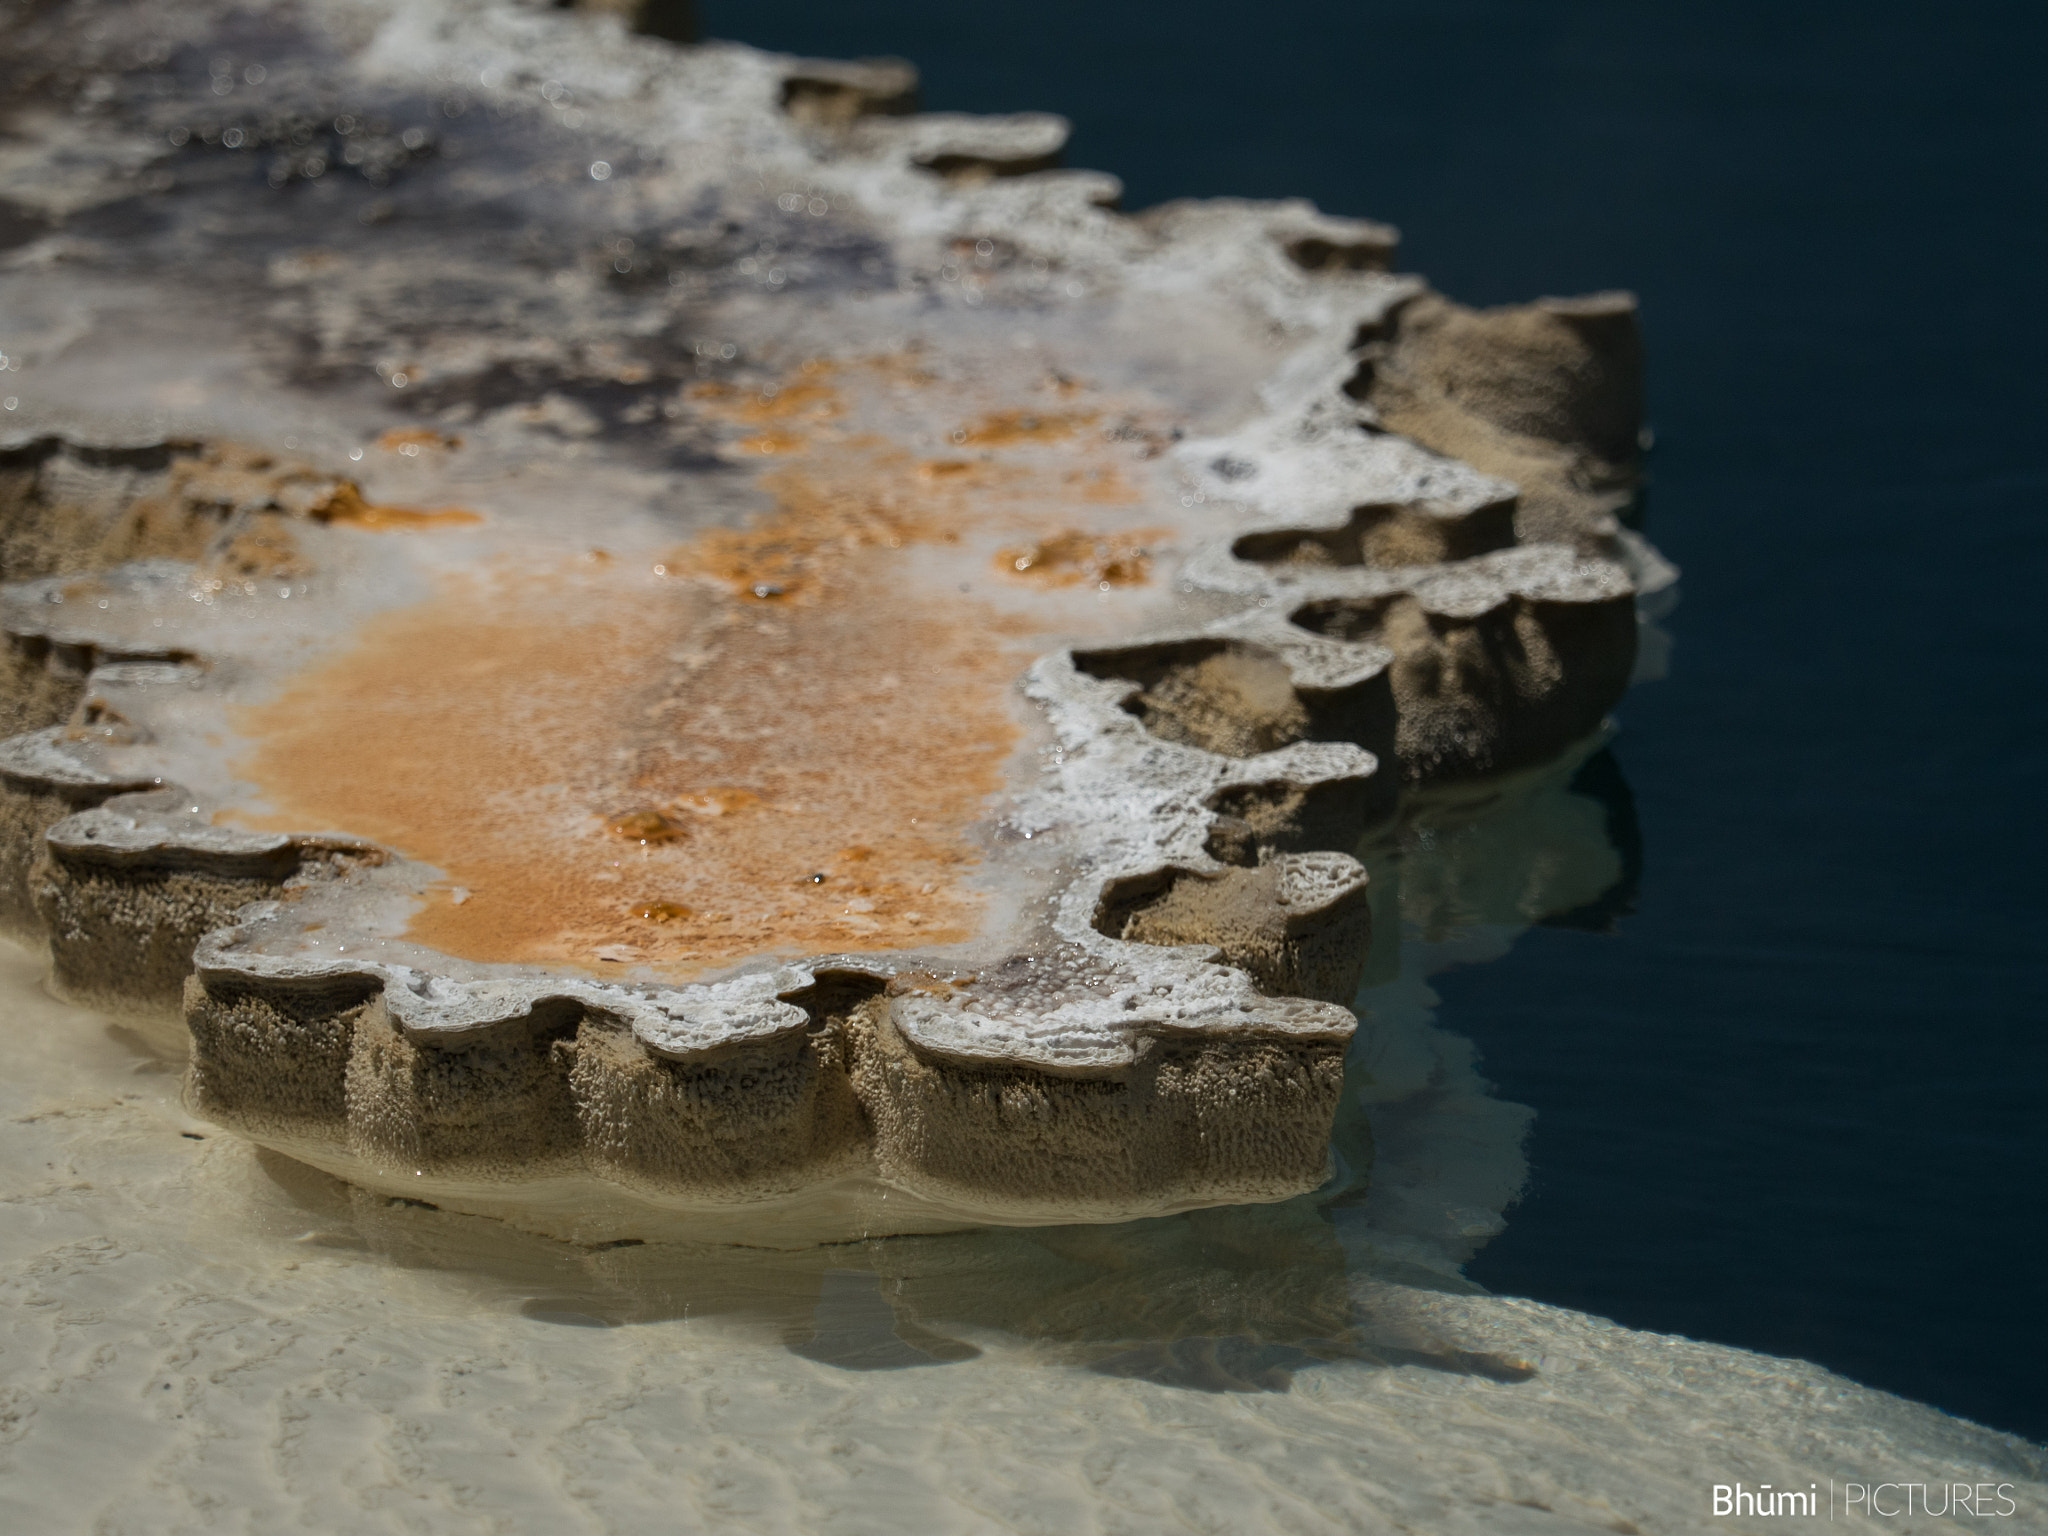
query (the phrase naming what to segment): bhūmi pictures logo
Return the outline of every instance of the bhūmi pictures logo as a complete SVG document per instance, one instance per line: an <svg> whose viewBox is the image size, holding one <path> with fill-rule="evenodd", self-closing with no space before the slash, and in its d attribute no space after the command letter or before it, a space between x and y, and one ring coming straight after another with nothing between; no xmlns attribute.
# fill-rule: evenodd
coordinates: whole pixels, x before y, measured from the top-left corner
<svg viewBox="0 0 2048 1536"><path fill-rule="evenodd" d="M1909 1481L1870 1483L1829 1481L1823 1510L1820 1484L1812 1483L1804 1490L1760 1484L1752 1488L1740 1482L1712 1485L1711 1514L1716 1517L1765 1518L1805 1517L1835 1519L1856 1516L1885 1519L1909 1516L1998 1519L2011 1517L2019 1511L2011 1483L1933 1483Z"/></svg>

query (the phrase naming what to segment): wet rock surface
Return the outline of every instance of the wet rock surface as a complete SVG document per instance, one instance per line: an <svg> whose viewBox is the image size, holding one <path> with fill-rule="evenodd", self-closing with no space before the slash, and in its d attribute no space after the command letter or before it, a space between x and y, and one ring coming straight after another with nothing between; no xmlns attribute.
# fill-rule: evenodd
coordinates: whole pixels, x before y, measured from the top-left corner
<svg viewBox="0 0 2048 1536"><path fill-rule="evenodd" d="M0 626L7 638L0 776L0 913L49 944L57 987L105 1008L190 1029L192 1103L215 1121L361 1184L588 1240L672 1230L770 1240L1141 1215L1295 1194L1321 1184L1371 922L1362 852L1403 798L1540 765L1598 729L1635 665L1638 601L1671 573L1625 525L1641 387L1631 304L1619 295L1473 314L1392 273L1393 231L1293 204L1189 203L1123 216L1113 177L1059 168L1059 119L915 114L906 67L795 60L716 43L682 47L552 7L363 4L32 7L6 16L7 140L0 162ZM1230 1350L1179 1368L1257 1378Z"/></svg>

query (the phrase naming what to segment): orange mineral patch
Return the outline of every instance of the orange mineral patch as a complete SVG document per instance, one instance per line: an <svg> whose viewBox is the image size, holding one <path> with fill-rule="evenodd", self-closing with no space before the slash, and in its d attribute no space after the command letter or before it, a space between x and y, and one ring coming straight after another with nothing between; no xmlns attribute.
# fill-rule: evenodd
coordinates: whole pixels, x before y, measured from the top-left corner
<svg viewBox="0 0 2048 1536"><path fill-rule="evenodd" d="M462 508L412 509L380 505L367 502L354 482L340 481L330 496L311 514L323 522L339 523L372 531L415 531L429 528L474 525L484 521L479 513Z"/></svg>
<svg viewBox="0 0 2048 1536"><path fill-rule="evenodd" d="M865 549L896 550L915 542L949 543L958 538L951 500L931 498L915 481L908 457L863 444L857 474L815 475L792 468L767 474L760 483L777 497L776 511L741 528L713 530L667 556L662 563L666 574L710 578L745 599L786 602L810 598L846 558Z"/></svg>
<svg viewBox="0 0 2048 1536"><path fill-rule="evenodd" d="M377 446L385 451L403 453L410 449L415 456L422 449L451 451L461 447L462 440L459 436L444 434L430 429L416 428L392 428L378 436Z"/></svg>
<svg viewBox="0 0 2048 1536"><path fill-rule="evenodd" d="M973 460L928 458L937 423L958 419L960 387L901 360L807 365L771 387L698 386L691 398L747 433L790 435L789 460L761 468L755 482L773 505L741 526L706 529L675 549L628 559L591 555L449 580L432 603L366 621L350 649L302 673L279 700L244 711L237 725L253 746L238 770L266 796L265 827L347 829L439 867L447 880L411 921L411 938L468 959L575 964L641 963L680 979L753 955L918 947L966 941L982 922L977 839L1019 737L1015 679L1078 610L1046 629L1019 606L1018 578L1046 587L1143 585L1166 529L1076 531L1072 508L1138 503L1118 466L1130 444L1084 428L1097 411L990 410L951 436L973 443ZM1011 581L969 579L995 562Z"/></svg>
<svg viewBox="0 0 2048 1536"><path fill-rule="evenodd" d="M1023 547L1000 550L994 563L1001 572L1055 586L1086 584L1109 587L1139 584L1149 579L1151 564L1150 545L1167 535L1165 530L1140 530L1110 534L1094 534L1068 529Z"/></svg>
<svg viewBox="0 0 2048 1536"><path fill-rule="evenodd" d="M1055 441L1074 435L1096 419L1094 412L1055 412L1032 410L1009 410L991 413L955 431L952 440L965 445L992 447Z"/></svg>
<svg viewBox="0 0 2048 1536"><path fill-rule="evenodd" d="M660 810L643 809L627 812L608 818L605 824L606 831L622 840L642 844L673 842L683 836L683 827Z"/></svg>
<svg viewBox="0 0 2048 1536"><path fill-rule="evenodd" d="M709 412L740 423L753 424L830 420L844 413L842 398L831 382L837 366L814 359L798 368L794 379L760 388L711 382L692 385L687 396Z"/></svg>
<svg viewBox="0 0 2048 1536"><path fill-rule="evenodd" d="M263 789L272 808L259 825L347 828L440 867L467 897L431 900L412 920L411 938L475 960L590 964L603 946L631 945L648 964L679 978L756 953L798 953L958 942L975 932L982 902L963 882L978 860L972 829L999 788L1017 732L1007 691L1022 662L969 603L924 602L915 613L877 612L851 588L774 617L683 583L582 567L574 576L455 580L435 602L370 621L351 650L303 674L280 700L244 711L238 726L257 744L239 770ZM868 860L841 859L849 844L873 851Z"/></svg>
<svg viewBox="0 0 2048 1536"><path fill-rule="evenodd" d="M638 921L662 924L687 920L695 915L691 909L676 903L660 901L634 903L628 910L628 917Z"/></svg>

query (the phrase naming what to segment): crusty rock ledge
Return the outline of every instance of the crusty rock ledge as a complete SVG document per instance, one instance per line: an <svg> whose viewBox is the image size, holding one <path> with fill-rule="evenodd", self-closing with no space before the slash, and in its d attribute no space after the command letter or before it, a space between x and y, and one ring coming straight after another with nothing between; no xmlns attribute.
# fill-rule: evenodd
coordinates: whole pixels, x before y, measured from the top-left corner
<svg viewBox="0 0 2048 1536"><path fill-rule="evenodd" d="M193 152L282 132L270 194L304 192L293 246L265 259L282 314L306 294L305 335L257 449L225 404L165 428L90 372L50 371L46 402L0 450L0 712L0 919L47 942L60 991L136 1020L183 1020L195 1110L356 1182L591 1240L666 1232L772 1242L996 1222L1103 1220L1296 1194L1320 1184L1371 930L1359 846L1409 792L1536 766L1597 730L1632 675L1639 598L1671 574L1622 520L1635 479L1641 373L1632 302L1616 294L1474 315L1387 271L1395 233L1292 203L1203 202L1119 215L1114 178L1059 169L1060 119L914 114L907 66L791 60L715 43L681 51L566 17L481 3L362 0L317 39L277 10L271 117L228 120L201 80L158 61L150 90L95 95L92 119L222 224L161 263L228 258L250 187L206 180ZM637 558L669 584L628 610L659 615L676 699L752 632L820 624L807 655L840 694L979 686L986 749L1004 765L956 835L944 913L846 906L847 947L718 949L689 905L649 897L579 951L421 938L418 917L472 896L399 836L256 825L276 775L246 766L271 700L460 570L571 555L585 573ZM750 813L759 794L721 787L596 815L643 863ZM526 266L385 220L411 177L454 231L470 203L528 220ZM394 126L422 88L504 123L463 173L463 143ZM167 280L87 241L71 251L107 293L156 294ZM13 25L15 57L47 61L83 45L49 16ZM857 846L808 881L882 879L892 856ZM16 260L0 303L23 305L70 279ZM634 212L594 211L573 189L632 171ZM680 533L643 507L670 482L703 498ZM1024 644L1008 696L974 680L1003 643ZM144 9L107 8L109 49L151 34ZM196 3L174 13L180 36L203 41L224 11ZM330 381L374 365L381 394L364 404ZM955 629L878 629L903 602ZM350 203L344 162L384 200ZM427 252L437 265L431 292L405 274ZM73 188L52 222L107 195ZM271 445L296 421L306 456Z"/></svg>

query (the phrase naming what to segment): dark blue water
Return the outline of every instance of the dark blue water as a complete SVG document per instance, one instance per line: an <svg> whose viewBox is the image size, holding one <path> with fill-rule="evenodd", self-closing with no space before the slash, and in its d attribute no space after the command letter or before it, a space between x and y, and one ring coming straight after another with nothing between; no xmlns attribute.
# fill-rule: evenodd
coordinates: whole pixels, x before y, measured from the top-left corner
<svg viewBox="0 0 2048 1536"><path fill-rule="evenodd" d="M1402 226L1407 263L1468 302L1628 286L1644 295L1656 440L1648 532L1686 571L1673 676L1630 697L1615 750L1642 830L1641 888L1611 933L1538 928L1505 960L1444 977L1442 1023L1476 1039L1501 1094L1536 1107L1530 1191L1470 1273L1484 1284L1659 1329L1805 1358L1992 1425L2048 1439L2048 1132L2048 853L2043 703L2048 691L2048 105L2048 9L2037 4L1822 4L1788 0L1356 0L1349 4L1040 0L1027 8L910 0L752 5L706 0L708 33L821 56L899 53L920 63L932 108L1058 110L1078 124L1070 161L1121 174L1132 208L1185 194L1296 195Z"/></svg>

